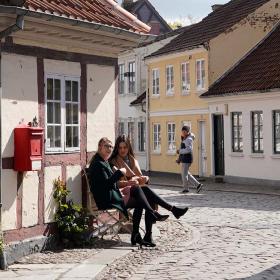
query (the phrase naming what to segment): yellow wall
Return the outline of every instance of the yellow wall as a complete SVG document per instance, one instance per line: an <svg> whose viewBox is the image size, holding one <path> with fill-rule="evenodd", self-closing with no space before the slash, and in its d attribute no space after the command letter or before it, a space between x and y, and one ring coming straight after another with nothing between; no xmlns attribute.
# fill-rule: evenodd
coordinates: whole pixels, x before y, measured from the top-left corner
<svg viewBox="0 0 280 280"><path fill-rule="evenodd" d="M167 59L163 56L161 61L151 63L149 66L149 75L150 109L151 112L157 111L170 110L183 110L195 108L207 108L208 106L206 102L198 97L200 93L197 92L196 87L196 72L195 70L196 60L201 59L205 60L206 79L205 88L208 89L208 55L206 50L199 53L189 55L186 51L182 56L174 58ZM190 76L191 86L189 95L182 95L181 90L181 63L188 62L190 63ZM166 96L166 65L173 65L174 69L174 96ZM159 80L160 86L160 92L159 97L152 97L152 69L156 69L155 68L159 69L160 76Z"/></svg>
<svg viewBox="0 0 280 280"><path fill-rule="evenodd" d="M198 97L203 91L198 92L196 88L196 60L205 59L205 89L208 89L208 54L206 50L199 50L194 53L184 52L181 56L173 57L163 57L158 60L148 62L149 76L149 108L150 116L149 120L150 130L150 170L155 171L176 173L180 173L180 167L175 161L179 155L168 153L167 123L171 122L175 123L176 134L175 135L177 149L180 147L181 139L180 139L183 122L190 122L192 131L196 136L194 143L194 161L191 168L191 172L196 175L199 174L199 121L205 121L205 133L207 156L207 168L206 175L210 175L211 166L210 153L210 138L208 105L204 100ZM190 90L188 95L182 95L181 88L181 63L189 61L190 73ZM166 95L166 65L173 65L174 69L174 95L170 96ZM158 154L153 152L153 124L158 122L161 126L161 152ZM152 96L152 69L159 69L160 75L160 93L158 97ZM161 116L153 116L153 113L157 113Z"/></svg>
<svg viewBox="0 0 280 280"><path fill-rule="evenodd" d="M228 30L210 41L209 48L209 83L210 85L236 63L254 47L258 43L259 43L278 21L280 17L280 5L279 0L272 0L262 6L243 20Z"/></svg>
<svg viewBox="0 0 280 280"><path fill-rule="evenodd" d="M205 137L206 139L207 161L207 171L206 175L209 176L211 171L210 166L211 162L210 157L210 145L209 114L204 114L200 115L193 115L161 117L152 117L150 120L150 145L150 170L153 171L167 172L176 173L180 173L181 168L175 161L178 157L178 155L172 155L168 154L167 149L168 142L167 137L167 122L174 122L176 127L176 135L175 133L176 146L177 150L180 146L181 140L180 138L181 134L181 130L183 121L191 122L191 130L196 136L193 149L194 155L194 161L191 167L191 173L197 175L199 174L199 121L206 121L206 133ZM153 124L158 122L161 126L161 151L159 154L153 153Z"/></svg>

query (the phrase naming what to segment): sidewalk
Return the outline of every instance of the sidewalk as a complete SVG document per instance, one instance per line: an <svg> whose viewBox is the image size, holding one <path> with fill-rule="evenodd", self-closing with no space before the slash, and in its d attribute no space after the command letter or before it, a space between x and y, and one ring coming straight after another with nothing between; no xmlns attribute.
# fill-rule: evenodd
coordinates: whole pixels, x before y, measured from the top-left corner
<svg viewBox="0 0 280 280"><path fill-rule="evenodd" d="M248 193L262 194L273 195L280 195L280 187L262 186L257 186L245 185L225 183L219 183L213 182L213 179L205 178L197 179L204 185L203 190L212 191L237 192ZM173 187L182 188L182 183L180 174L152 174L150 178L150 184L153 185L165 187Z"/></svg>

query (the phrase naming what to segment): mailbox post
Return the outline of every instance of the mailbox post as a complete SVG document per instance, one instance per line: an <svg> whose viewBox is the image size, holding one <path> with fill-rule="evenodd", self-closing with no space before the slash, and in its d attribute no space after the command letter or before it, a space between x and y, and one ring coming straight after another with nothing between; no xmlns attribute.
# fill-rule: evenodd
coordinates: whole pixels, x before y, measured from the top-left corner
<svg viewBox="0 0 280 280"><path fill-rule="evenodd" d="M14 130L14 170L19 171L32 171L41 170L42 166L42 156L43 134L43 128L39 127L33 127L23 124L18 125Z"/></svg>

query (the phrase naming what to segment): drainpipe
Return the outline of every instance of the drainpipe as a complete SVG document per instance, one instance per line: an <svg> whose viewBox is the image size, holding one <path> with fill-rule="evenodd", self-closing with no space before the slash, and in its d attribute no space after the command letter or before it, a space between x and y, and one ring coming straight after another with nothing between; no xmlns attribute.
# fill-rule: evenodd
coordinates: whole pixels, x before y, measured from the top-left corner
<svg viewBox="0 0 280 280"><path fill-rule="evenodd" d="M3 238L2 225L2 70L1 63L2 65L1 45L2 39L7 37L11 35L11 34L20 30L23 30L24 22L24 15L21 15L16 17L16 23L10 26L4 30L0 32L0 232L1 238ZM0 269L4 270L7 269L7 263L6 256L4 251L3 250L0 256Z"/></svg>

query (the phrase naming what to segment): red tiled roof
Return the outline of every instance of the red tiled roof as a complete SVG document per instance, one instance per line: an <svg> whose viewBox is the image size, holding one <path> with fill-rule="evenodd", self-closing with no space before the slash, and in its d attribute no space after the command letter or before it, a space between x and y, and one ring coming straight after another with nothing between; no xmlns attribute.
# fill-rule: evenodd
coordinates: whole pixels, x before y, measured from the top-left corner
<svg viewBox="0 0 280 280"><path fill-rule="evenodd" d="M133 106L142 104L145 99L146 99L146 90L145 92L138 96L135 100L130 103L130 106Z"/></svg>
<svg viewBox="0 0 280 280"><path fill-rule="evenodd" d="M239 94L247 94L253 91L266 91L272 89L280 89L280 22L278 26L271 32L269 36L254 49L242 60L238 64L238 65L231 70L209 88L208 92L201 95L203 97L221 96Z"/></svg>
<svg viewBox="0 0 280 280"><path fill-rule="evenodd" d="M169 53L177 52L196 47L205 43L214 38L228 29L234 25L239 22L257 9L264 4L271 0L232 0L211 13L201 21L199 23L195 24L189 29L175 38L171 42L155 52L148 56L149 57L158 56Z"/></svg>
<svg viewBox="0 0 280 280"><path fill-rule="evenodd" d="M89 22L107 25L136 32L141 32L146 33L149 31L149 27L143 23L138 20L132 15L119 6L115 7L117 3L113 0L26 0L24 7L29 10L34 11L66 17L71 19L75 19L84 21Z"/></svg>

